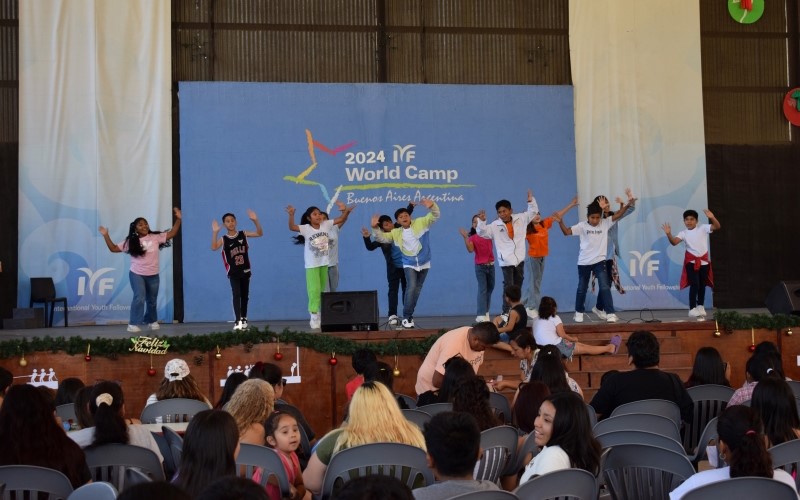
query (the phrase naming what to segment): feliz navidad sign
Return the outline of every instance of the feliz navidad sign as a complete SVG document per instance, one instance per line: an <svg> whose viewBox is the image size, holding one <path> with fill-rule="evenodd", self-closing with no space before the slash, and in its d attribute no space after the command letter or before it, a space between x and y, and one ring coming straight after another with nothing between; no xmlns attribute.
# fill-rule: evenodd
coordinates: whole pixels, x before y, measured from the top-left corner
<svg viewBox="0 0 800 500"><path fill-rule="evenodd" d="M148 354L163 355L167 353L169 346L168 340L163 340L156 337L141 336L137 338L132 337L130 340L133 344L133 346L129 348L129 351Z"/></svg>

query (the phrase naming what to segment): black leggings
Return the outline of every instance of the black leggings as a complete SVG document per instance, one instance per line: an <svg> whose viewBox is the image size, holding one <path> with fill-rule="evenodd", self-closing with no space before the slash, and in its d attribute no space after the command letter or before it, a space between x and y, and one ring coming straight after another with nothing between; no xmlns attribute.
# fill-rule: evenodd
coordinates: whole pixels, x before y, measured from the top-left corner
<svg viewBox="0 0 800 500"><path fill-rule="evenodd" d="M233 306L236 322L247 317L247 313L249 297L250 274L242 276L229 276L233 299Z"/></svg>

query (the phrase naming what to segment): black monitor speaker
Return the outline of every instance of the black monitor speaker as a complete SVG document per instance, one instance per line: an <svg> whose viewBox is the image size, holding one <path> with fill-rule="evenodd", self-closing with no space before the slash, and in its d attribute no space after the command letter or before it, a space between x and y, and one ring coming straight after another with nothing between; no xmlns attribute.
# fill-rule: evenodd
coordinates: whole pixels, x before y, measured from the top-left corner
<svg viewBox="0 0 800 500"><path fill-rule="evenodd" d="M800 281L781 281L772 288L765 299L765 303L771 314L793 314L800 315Z"/></svg>
<svg viewBox="0 0 800 500"><path fill-rule="evenodd" d="M329 332L362 331L376 331L378 327L378 308L377 291L365 291L331 292L322 293L321 316L321 332Z"/></svg>

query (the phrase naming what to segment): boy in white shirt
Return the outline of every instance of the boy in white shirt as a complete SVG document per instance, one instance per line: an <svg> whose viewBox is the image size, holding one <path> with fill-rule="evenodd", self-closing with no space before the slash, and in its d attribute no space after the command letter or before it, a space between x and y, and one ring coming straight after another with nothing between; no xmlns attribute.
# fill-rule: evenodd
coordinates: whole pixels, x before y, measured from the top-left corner
<svg viewBox="0 0 800 500"><path fill-rule="evenodd" d="M606 321L612 323L618 321L618 317L614 314L613 300L610 291L610 278L607 272L605 263L608 245L608 232L618 219L622 218L632 203L631 199L609 218L602 218L603 211L608 204L607 199L602 199L587 206L587 220L569 227L564 224L560 214L555 214L554 219L558 222L563 234L567 236L571 235L580 237L580 247L578 259L578 267L579 281L576 296L574 321L579 323L584 321L585 301L590 278L592 273L598 278L599 286L599 295L602 299L607 314Z"/></svg>
<svg viewBox="0 0 800 500"><path fill-rule="evenodd" d="M702 210L712 224L698 225L698 213L692 209L684 212L683 216L686 229L680 232L675 237L671 233L670 223L664 223L662 227L670 243L674 246L684 241L686 245L686 250L680 282L680 289L690 287L689 295L690 309L688 313L689 317L698 317L701 321L706 315L704 304L706 286L713 288L713 275L709 255L709 234L720 229L721 225L709 209Z"/></svg>

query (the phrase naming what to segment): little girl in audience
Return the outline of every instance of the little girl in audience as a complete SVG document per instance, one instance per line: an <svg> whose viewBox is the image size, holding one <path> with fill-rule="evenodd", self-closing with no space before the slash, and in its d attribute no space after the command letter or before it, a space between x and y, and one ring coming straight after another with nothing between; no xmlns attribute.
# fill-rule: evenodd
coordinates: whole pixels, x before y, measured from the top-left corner
<svg viewBox="0 0 800 500"><path fill-rule="evenodd" d="M541 346L548 345L556 345L565 357L570 358L574 355L616 354L621 344L621 335L613 335L609 344L602 346L589 345L578 342L575 338L566 333L561 319L557 314L557 304L553 298L545 296L541 300L538 311L538 319L533 326L533 333L537 344Z"/></svg>
<svg viewBox="0 0 800 500"><path fill-rule="evenodd" d="M266 440L268 446L276 450L282 462L291 486L292 500L311 499L311 494L305 488L298 458L296 451L300 444L301 437L297 420L289 413L275 412L265 422ZM277 485L268 482L267 489L270 498L280 498L280 492ZM259 482L259 478L254 476L254 480Z"/></svg>

